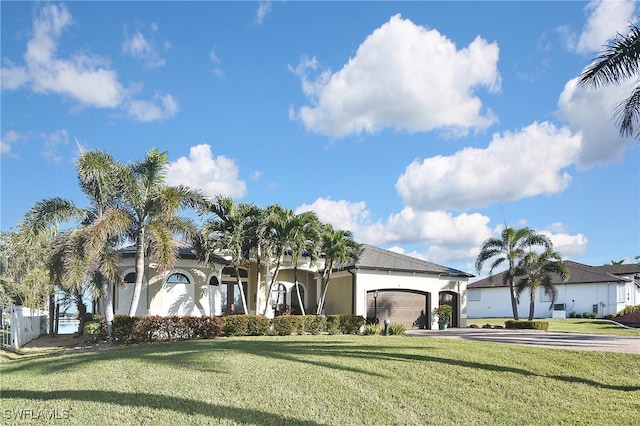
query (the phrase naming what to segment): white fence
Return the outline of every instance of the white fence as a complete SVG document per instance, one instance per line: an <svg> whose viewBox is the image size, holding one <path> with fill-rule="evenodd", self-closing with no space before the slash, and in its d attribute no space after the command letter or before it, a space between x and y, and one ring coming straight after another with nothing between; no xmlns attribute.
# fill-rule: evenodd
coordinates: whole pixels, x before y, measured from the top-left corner
<svg viewBox="0 0 640 426"><path fill-rule="evenodd" d="M4 306L2 310L2 326L0 331L2 335L1 343L3 348L10 348L16 350L37 337L46 332L48 315L45 311L19 306L13 305Z"/></svg>

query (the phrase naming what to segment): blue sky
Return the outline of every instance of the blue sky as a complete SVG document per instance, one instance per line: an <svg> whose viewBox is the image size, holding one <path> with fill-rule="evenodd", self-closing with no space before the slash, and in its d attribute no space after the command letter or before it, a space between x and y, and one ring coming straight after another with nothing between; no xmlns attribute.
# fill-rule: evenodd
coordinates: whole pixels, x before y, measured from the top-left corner
<svg viewBox="0 0 640 426"><path fill-rule="evenodd" d="M639 143L620 138L611 117L612 107L630 93L633 81L595 91L576 88L575 79L607 40L637 20L638 6L634 1L554 2L474 2L1 2L1 230L14 228L31 205L42 199L61 195L85 206L73 166L81 149L103 149L123 162L141 158L153 146L169 153L169 184L187 184L211 195L222 194L261 206L277 203L297 211L314 210L322 220L352 231L358 240L471 272L481 242L499 234L504 225L527 226L548 235L565 258L594 265L640 256Z"/></svg>

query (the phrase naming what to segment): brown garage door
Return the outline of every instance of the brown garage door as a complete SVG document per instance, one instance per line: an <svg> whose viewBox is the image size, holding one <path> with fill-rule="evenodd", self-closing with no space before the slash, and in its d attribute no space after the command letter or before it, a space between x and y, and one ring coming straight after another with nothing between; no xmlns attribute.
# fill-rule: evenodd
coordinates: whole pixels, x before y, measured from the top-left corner
<svg viewBox="0 0 640 426"><path fill-rule="evenodd" d="M406 329L419 328L429 328L428 313L430 311L429 302L429 293L416 292L410 291L386 290L378 290L376 299L375 292L367 292L367 317L372 318L377 317L382 327L385 319L389 319L393 323L398 323L404 325Z"/></svg>

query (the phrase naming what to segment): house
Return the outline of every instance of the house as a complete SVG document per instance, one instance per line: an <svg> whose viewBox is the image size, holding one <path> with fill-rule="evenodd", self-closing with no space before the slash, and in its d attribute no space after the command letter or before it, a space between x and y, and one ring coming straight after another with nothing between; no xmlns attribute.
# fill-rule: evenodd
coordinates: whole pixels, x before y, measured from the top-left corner
<svg viewBox="0 0 640 426"><path fill-rule="evenodd" d="M454 307L452 326L466 327L466 286L471 274L369 245L363 243L360 259L354 263L342 265L334 270L327 293L323 313L327 315L336 314L353 314L402 324L408 328L418 327L427 328L438 327L431 310L444 302ZM224 257L217 257L212 266L202 265L188 246L183 245L179 247L178 260L171 270L160 272L154 263L146 265L140 302L136 315L169 315L196 316L244 313L237 274ZM271 317L281 312L283 306L288 306L295 312L315 313L322 289L321 271L324 266L323 258L315 261L303 255L297 262L298 286L302 303L300 307L294 279L294 267L291 256L285 256L269 296L267 292L275 271L275 259L262 260L259 268L255 259L239 271L249 313L265 314ZM114 310L116 314L128 314L135 280L134 247L120 249L121 259L119 266L125 285L121 287L114 287Z"/></svg>
<svg viewBox="0 0 640 426"><path fill-rule="evenodd" d="M550 298L539 288L536 294L534 317L539 318L565 318L573 312L579 314L594 313L599 317L609 314L616 314L626 306L640 304L640 265L635 264L593 266L567 260L563 262L570 272L570 277L565 283L556 275L552 281L558 292L557 300L550 311ZM508 283L503 282L506 271L468 284L467 309L469 318L498 317L512 317ZM521 317L528 317L530 303L529 294L525 290L519 300L518 312Z"/></svg>

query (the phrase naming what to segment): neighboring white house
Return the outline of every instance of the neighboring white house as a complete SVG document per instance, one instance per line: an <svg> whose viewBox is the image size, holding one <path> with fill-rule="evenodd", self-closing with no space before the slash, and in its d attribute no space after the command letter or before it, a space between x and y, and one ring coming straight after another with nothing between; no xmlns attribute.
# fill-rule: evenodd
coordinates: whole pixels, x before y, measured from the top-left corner
<svg viewBox="0 0 640 426"><path fill-rule="evenodd" d="M466 283L474 275L372 246L363 244L360 259L355 263L344 265L334 271L328 288L324 309L325 314L354 314L373 319L377 317L382 323L385 319L411 327L430 328L437 325L431 311L439 304L445 303L454 306L453 326L465 327L466 323ZM222 256L217 258L212 268L197 262L195 254L188 246L181 246L179 252L179 259L171 270L160 273L154 264L146 265L142 293L137 315L160 315L200 316L244 313L235 271ZM275 269L275 261L262 261L259 275L257 262L253 261L247 268L240 268L240 276L250 314L266 312L270 318L277 313L273 309L286 304L296 313L302 312L295 287L293 265L290 257L286 256L274 283L271 294L266 295ZM323 258L313 263L309 257L301 257L298 262L298 286L305 313L315 313L321 294L321 271L324 266ZM128 314L135 280L134 247L121 249L120 271L125 282L125 287L114 287L114 309L116 314Z"/></svg>
<svg viewBox="0 0 640 426"><path fill-rule="evenodd" d="M571 261L564 261L565 266L569 269L570 277L566 282L562 283L559 277L554 277L553 282L559 294L554 306L550 306L550 300L540 288L536 294L534 317L539 318L566 318L573 312L578 314L595 313L600 317L609 314L616 314L626 306L640 304L640 265L635 264L591 266ZM504 272L468 284L467 310L469 318L500 317L512 317L512 312L508 284L503 282ZM519 317L527 317L529 312L529 294L526 290L521 297L518 308Z"/></svg>

